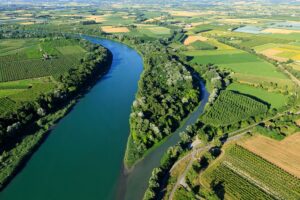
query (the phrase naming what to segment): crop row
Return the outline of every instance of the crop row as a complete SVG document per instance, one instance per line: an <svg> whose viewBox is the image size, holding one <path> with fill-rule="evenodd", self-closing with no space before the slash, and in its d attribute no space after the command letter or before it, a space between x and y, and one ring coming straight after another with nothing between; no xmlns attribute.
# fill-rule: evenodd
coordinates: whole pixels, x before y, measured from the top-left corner
<svg viewBox="0 0 300 200"><path fill-rule="evenodd" d="M226 154L226 158L225 159L235 166L235 167L244 172L248 174L252 177L265 185L273 191L277 193L285 199L300 199L300 179L293 176L276 166L260 157L247 150L242 147L235 145L228 150Z"/></svg>
<svg viewBox="0 0 300 200"><path fill-rule="evenodd" d="M224 91L220 93L218 98L209 110L203 115L202 120L207 123L218 126L222 126L235 123L236 122L247 119L252 116L256 116L267 112L268 106L250 97L230 91Z"/></svg>
<svg viewBox="0 0 300 200"><path fill-rule="evenodd" d="M269 200L274 199L273 197L263 191L258 187L252 184L248 181L236 173L226 166L222 164L221 164L209 174L208 173L208 177L207 177L212 184L213 188L219 196L224 195L223 192L225 192L225 195L230 196L232 200L233 199L247 200L250 199L260 199Z"/></svg>
<svg viewBox="0 0 300 200"><path fill-rule="evenodd" d="M69 69L74 67L79 64L79 61L72 56L67 56L69 57L64 57L55 59L47 60L27 60L11 62L0 62L0 82L34 78L58 74L62 74L68 71Z"/></svg>
<svg viewBox="0 0 300 200"><path fill-rule="evenodd" d="M5 97L6 98L0 98L0 115L6 114L5 113L15 109L17 105L14 101L9 98Z"/></svg>

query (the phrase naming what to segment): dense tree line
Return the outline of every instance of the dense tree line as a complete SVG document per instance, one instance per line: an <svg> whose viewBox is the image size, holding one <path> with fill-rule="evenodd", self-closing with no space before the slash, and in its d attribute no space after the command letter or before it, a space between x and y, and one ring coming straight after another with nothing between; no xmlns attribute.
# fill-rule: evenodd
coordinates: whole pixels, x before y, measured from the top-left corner
<svg viewBox="0 0 300 200"><path fill-rule="evenodd" d="M256 132L266 136L277 140L281 140L290 135L294 133L299 131L300 129L299 125L298 125L294 122L298 119L298 115L290 114L279 117L280 118L274 119L260 124L256 127Z"/></svg>
<svg viewBox="0 0 300 200"><path fill-rule="evenodd" d="M139 83L139 89L132 107L132 112L130 116L130 126L131 134L128 145L126 157L127 161L132 163L141 157L147 150L167 136L171 134L175 129L179 127L181 121L195 108L199 101L200 95L199 84L191 71L179 61L177 61L167 49L158 43L144 43L139 45L139 49L143 55L145 68Z"/></svg>
<svg viewBox="0 0 300 200"><path fill-rule="evenodd" d="M221 90L225 90L227 86L232 83L231 74L231 72L223 69L222 70L218 67L212 64L202 65L196 64L192 67L199 73L206 82L207 83L206 85L208 89L210 92L210 96L208 102L211 105L217 98Z"/></svg>

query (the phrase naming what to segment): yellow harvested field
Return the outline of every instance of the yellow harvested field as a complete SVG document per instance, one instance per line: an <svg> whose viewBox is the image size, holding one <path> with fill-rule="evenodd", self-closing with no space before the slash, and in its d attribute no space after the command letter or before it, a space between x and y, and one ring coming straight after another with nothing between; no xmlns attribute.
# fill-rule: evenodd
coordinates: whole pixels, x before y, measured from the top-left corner
<svg viewBox="0 0 300 200"><path fill-rule="evenodd" d="M209 39L200 35L191 35L193 36L189 36L185 39L184 44L184 45L188 45L196 41L206 41Z"/></svg>
<svg viewBox="0 0 300 200"><path fill-rule="evenodd" d="M300 71L300 62L296 63L289 64L291 65L289 66L293 67L293 69L298 70Z"/></svg>
<svg viewBox="0 0 300 200"><path fill-rule="evenodd" d="M272 28L269 28L265 29L261 32L266 33L271 33L284 34L299 33L300 33L300 30L296 30L282 29Z"/></svg>
<svg viewBox="0 0 300 200"><path fill-rule="evenodd" d="M219 19L218 21L223 23L236 24L246 23L249 24L257 24L258 22L257 20L251 19L243 19L239 18L233 19L235 18L231 18L229 19Z"/></svg>
<svg viewBox="0 0 300 200"><path fill-rule="evenodd" d="M207 24L210 22L208 21L206 22L194 22L190 24L193 26L193 27L201 25Z"/></svg>
<svg viewBox="0 0 300 200"><path fill-rule="evenodd" d="M102 31L103 31L107 33L125 33L129 32L129 29L126 27L121 27L107 26L103 26L101 27Z"/></svg>
<svg viewBox="0 0 300 200"><path fill-rule="evenodd" d="M19 24L23 25L31 25L36 23L34 22L23 22Z"/></svg>
<svg viewBox="0 0 300 200"><path fill-rule="evenodd" d="M27 13L29 14L24 14L21 16L26 17L32 17L34 15L32 14L31 14Z"/></svg>
<svg viewBox="0 0 300 200"><path fill-rule="evenodd" d="M100 15L89 15L91 16L86 16L85 19L88 20L93 20L98 23L101 22L102 22L106 21L106 18L104 16Z"/></svg>
<svg viewBox="0 0 300 200"><path fill-rule="evenodd" d="M291 174L295 175L296 177L300 178L300 133L296 133L281 141L277 141L270 138L259 135L254 136L247 140L239 143L241 146L254 153L258 155Z"/></svg>
<svg viewBox="0 0 300 200"><path fill-rule="evenodd" d="M164 19L164 16L159 16L161 17L152 18L145 21L147 24L147 22L151 22L158 21Z"/></svg>
<svg viewBox="0 0 300 200"><path fill-rule="evenodd" d="M300 119L299 119L294 122L299 126L300 126Z"/></svg>
<svg viewBox="0 0 300 200"><path fill-rule="evenodd" d="M83 15L73 14L64 14L59 16L63 17L80 17Z"/></svg>
<svg viewBox="0 0 300 200"><path fill-rule="evenodd" d="M297 55L291 58L294 60L299 61L300 61L300 54Z"/></svg>
<svg viewBox="0 0 300 200"><path fill-rule="evenodd" d="M204 15L204 13L198 12L181 11L180 11L168 11L172 16L176 16L189 17L200 16Z"/></svg>
<svg viewBox="0 0 300 200"><path fill-rule="evenodd" d="M274 48L270 48L272 49L267 49L261 52L264 55L272 59L282 62L286 62L288 59L289 58L284 58L276 55L281 53L284 51Z"/></svg>

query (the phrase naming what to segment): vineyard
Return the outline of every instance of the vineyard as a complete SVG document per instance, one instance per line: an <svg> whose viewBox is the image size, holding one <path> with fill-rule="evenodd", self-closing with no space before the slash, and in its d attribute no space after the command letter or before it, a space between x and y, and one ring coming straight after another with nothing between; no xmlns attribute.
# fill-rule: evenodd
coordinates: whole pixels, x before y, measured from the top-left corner
<svg viewBox="0 0 300 200"><path fill-rule="evenodd" d="M31 40L25 43L18 40L6 40L0 41L0 53L4 49L9 49L10 51L0 54L0 82L4 82L18 80L34 78L48 76L55 76L63 74L80 63L80 59L83 58L85 50L79 46L80 45L73 40L58 39L54 40L47 40L43 41L35 40ZM45 60L44 55L47 55ZM25 47L27 43L29 46Z"/></svg>
<svg viewBox="0 0 300 200"><path fill-rule="evenodd" d="M0 98L0 116L4 115L7 112L9 112L15 109L17 105L16 102L15 102L9 98L5 97L4 98Z"/></svg>
<svg viewBox="0 0 300 200"><path fill-rule="evenodd" d="M228 148L221 163L214 169L209 169L202 175L206 182L218 185L216 190L220 192L222 187L225 192L225 196L229 196L233 199L295 199L293 200L300 199L300 179L299 179L260 157L248 151L242 147L237 145L233 145Z"/></svg>
<svg viewBox="0 0 300 200"><path fill-rule="evenodd" d="M70 39L56 39L44 38L42 39L1 39L0 42L0 116L4 116L5 114L15 110L21 106L24 102L31 101L37 98L40 94L52 90L56 85L51 76L55 78L68 72L72 68L78 66L85 55L86 51L81 46L78 41Z"/></svg>
<svg viewBox="0 0 300 200"><path fill-rule="evenodd" d="M239 121L245 120L251 117L251 116L255 116L263 114L267 112L268 106L250 97L237 93L230 91L222 91L219 96L215 102L205 113L202 117L203 122L206 123L217 126L223 126L235 123Z"/></svg>
<svg viewBox="0 0 300 200"><path fill-rule="evenodd" d="M38 98L41 93L49 91L55 88L56 84L52 79L48 77L43 77L45 78L34 79L15 81L8 82L4 82L0 83L0 116L4 116L6 112L9 112L14 110L18 108L22 103L27 101L31 101L37 98Z"/></svg>
<svg viewBox="0 0 300 200"><path fill-rule="evenodd" d="M24 60L12 62L0 62L0 82L12 81L17 80L33 78L42 77L52 75L62 74L66 72L74 66L78 65L79 61L75 56L63 56L65 57L48 60L34 59L36 60Z"/></svg>

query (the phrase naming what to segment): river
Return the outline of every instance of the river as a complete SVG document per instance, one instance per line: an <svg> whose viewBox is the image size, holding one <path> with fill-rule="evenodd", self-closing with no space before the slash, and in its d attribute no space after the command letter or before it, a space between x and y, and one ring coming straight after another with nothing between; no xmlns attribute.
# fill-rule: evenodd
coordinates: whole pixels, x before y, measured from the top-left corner
<svg viewBox="0 0 300 200"><path fill-rule="evenodd" d="M92 42L101 44L109 49L113 54L113 62L110 70L76 105L71 112L60 121L46 140L32 157L24 168L0 194L0 200L97 200L114 199L114 195L116 190L120 173L129 132L129 117L132 103L134 99L137 88L138 81L143 68L143 63L141 58L136 51L122 44L107 40L89 38Z"/></svg>
<svg viewBox="0 0 300 200"><path fill-rule="evenodd" d="M160 146L138 163L130 174L125 174L123 170L123 158L129 131L129 117L132 103L137 90L138 82L143 66L142 58L136 51L118 42L90 37L85 37L92 42L109 48L113 55L113 62L110 70L74 107L71 112L58 123L47 139L29 161L24 168L0 194L0 200L18 200L22 199L29 200L111 200L115 199L140 200L147 186L152 169L158 166L162 156L169 146L176 144L179 139L179 133L189 125L194 123L203 111L209 95L201 81L202 101L196 110L189 116L178 130L174 133Z"/></svg>

